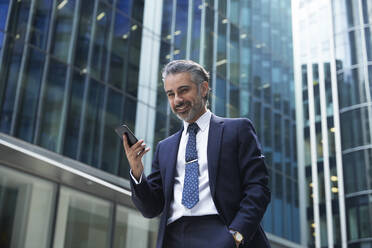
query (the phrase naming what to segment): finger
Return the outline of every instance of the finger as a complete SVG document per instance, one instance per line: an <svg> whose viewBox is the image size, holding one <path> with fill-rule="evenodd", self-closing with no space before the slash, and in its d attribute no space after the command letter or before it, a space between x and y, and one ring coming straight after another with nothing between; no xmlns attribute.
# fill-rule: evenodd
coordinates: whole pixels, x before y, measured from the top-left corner
<svg viewBox="0 0 372 248"><path fill-rule="evenodd" d="M150 152L150 148L148 147L140 153L139 156L141 159L149 150Z"/></svg>
<svg viewBox="0 0 372 248"><path fill-rule="evenodd" d="M142 145L133 151L135 152L137 156L142 152L145 150L145 144Z"/></svg>
<svg viewBox="0 0 372 248"><path fill-rule="evenodd" d="M144 141L142 138L141 140L139 140L133 145L130 147L134 150L136 150L136 149L141 147L141 146Z"/></svg>

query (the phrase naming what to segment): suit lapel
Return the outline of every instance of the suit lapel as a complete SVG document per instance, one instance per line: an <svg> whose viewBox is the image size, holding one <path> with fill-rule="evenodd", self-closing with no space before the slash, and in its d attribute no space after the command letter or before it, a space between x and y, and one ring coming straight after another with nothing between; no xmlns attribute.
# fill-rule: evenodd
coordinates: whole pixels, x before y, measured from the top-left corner
<svg viewBox="0 0 372 248"><path fill-rule="evenodd" d="M166 170L164 186L165 192L166 201L170 201L172 198L174 183L174 174L177 163L177 158L179 146L180 141L183 129L183 128L175 134L169 141L166 146L166 152L167 150L166 158L167 156Z"/></svg>
<svg viewBox="0 0 372 248"><path fill-rule="evenodd" d="M219 158L220 154L220 148L223 130L224 125L223 120L223 119L212 114L212 115L210 123L208 139L208 145L207 152L208 164L209 180L212 198L214 196L215 192L216 179L217 175Z"/></svg>

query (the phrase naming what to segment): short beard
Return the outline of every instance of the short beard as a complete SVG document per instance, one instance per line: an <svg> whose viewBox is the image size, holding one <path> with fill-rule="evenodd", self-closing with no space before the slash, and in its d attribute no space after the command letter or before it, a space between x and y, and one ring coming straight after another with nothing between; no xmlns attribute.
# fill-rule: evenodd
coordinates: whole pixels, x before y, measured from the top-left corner
<svg viewBox="0 0 372 248"><path fill-rule="evenodd" d="M201 95L199 91L198 94L197 100L194 104L190 109L188 113L185 118L181 116L176 112L172 110L180 120L182 120L188 122L194 119L202 110L204 106L205 106L203 97ZM184 103L182 104L186 104L188 103Z"/></svg>

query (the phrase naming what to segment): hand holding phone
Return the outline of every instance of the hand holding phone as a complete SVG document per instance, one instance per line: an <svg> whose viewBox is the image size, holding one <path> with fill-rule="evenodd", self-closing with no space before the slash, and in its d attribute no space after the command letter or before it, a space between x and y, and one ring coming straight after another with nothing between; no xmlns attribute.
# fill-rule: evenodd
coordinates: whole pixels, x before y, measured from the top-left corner
<svg viewBox="0 0 372 248"><path fill-rule="evenodd" d="M143 155L147 153L150 149L151 148L146 148L146 145L143 140L138 140L130 129L126 125L122 125L116 128L115 127L115 131L119 136L122 140L124 137L123 143L124 149L129 163L131 168L131 172L134 177L138 182L143 172L144 167L143 166L142 159Z"/></svg>

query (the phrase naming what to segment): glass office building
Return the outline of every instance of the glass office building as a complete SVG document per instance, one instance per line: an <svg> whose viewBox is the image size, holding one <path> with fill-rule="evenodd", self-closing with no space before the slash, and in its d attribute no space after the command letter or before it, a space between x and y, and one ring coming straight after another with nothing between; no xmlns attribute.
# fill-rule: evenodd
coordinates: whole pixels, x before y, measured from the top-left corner
<svg viewBox="0 0 372 248"><path fill-rule="evenodd" d="M136 113L144 2L123 0L104 1L78 0L1 0L0 5L0 174L0 247L154 247L157 233L157 220L145 220L131 203L128 180L128 166L123 154L121 142L113 131L114 127L125 121L134 130Z"/></svg>
<svg viewBox="0 0 372 248"><path fill-rule="evenodd" d="M372 120L371 83L371 22L372 2L367 0L349 1L301 1L294 1L294 37L296 92L296 102L298 122L298 145L300 177L306 179L306 184L300 187L301 201L304 207L301 215L307 224L302 227L303 232L308 233L303 241L309 247L372 247L372 234L371 223L372 219L371 190L371 160L372 156L371 135Z"/></svg>
<svg viewBox="0 0 372 248"><path fill-rule="evenodd" d="M210 108L217 115L229 117L249 117L254 123L259 137L262 142L270 175L270 186L272 190L272 201L262 222L273 247L299 247L300 240L296 142L296 132L292 48L291 1L183 0L143 1L137 0L0 0L0 221L1 247L44 247L155 247L158 220L143 219L130 201L128 164L123 153L122 144L112 129L124 122L153 149L158 141L177 131L182 123L170 112L159 72L163 65L173 59L192 59L204 65L211 74L211 89ZM152 155L148 153L144 160L146 173L150 172Z"/></svg>

